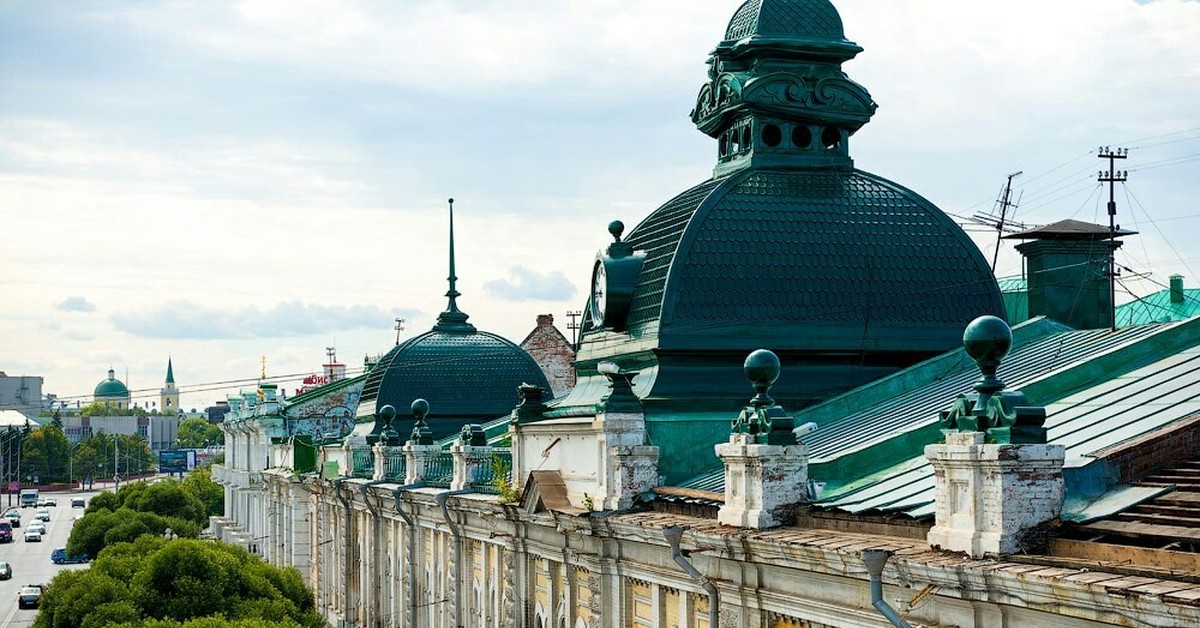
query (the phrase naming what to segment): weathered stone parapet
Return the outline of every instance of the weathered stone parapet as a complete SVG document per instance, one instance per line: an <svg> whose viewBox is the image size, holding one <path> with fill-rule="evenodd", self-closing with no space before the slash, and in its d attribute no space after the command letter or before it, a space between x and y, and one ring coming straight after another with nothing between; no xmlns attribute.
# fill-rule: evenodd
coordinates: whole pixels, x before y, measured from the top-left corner
<svg viewBox="0 0 1200 628"><path fill-rule="evenodd" d="M430 462L444 451L437 445L423 445L417 444L413 441L409 441L403 448L406 456L406 469L405 484L413 484L426 479Z"/></svg>
<svg viewBox="0 0 1200 628"><path fill-rule="evenodd" d="M1063 467L1065 448L1061 445L1039 444L985 444L983 432L947 433L946 444L926 446L925 454L935 469L936 489L936 522L926 538L932 547L945 550L965 552L976 559L989 554L1008 554L1031 548L1022 546L1024 536L1042 524L1058 517L1061 513L1064 496Z"/></svg>
<svg viewBox="0 0 1200 628"><path fill-rule="evenodd" d="M453 459L454 470L450 490L474 489L485 484L490 484L491 472L495 450L491 446L476 446L459 443L455 443L450 449Z"/></svg>
<svg viewBox="0 0 1200 628"><path fill-rule="evenodd" d="M785 524L794 519L795 507L807 497L807 449L801 444L787 446L756 444L753 435L736 433L730 436L730 442L715 445L716 454L725 463L725 503L718 512L718 521L725 525L757 529L769 528Z"/></svg>

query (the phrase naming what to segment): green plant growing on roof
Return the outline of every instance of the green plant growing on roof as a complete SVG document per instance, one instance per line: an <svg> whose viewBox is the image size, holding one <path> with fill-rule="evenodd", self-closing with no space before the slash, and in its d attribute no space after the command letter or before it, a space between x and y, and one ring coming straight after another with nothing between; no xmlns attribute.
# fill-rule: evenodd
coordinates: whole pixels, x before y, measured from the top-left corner
<svg viewBox="0 0 1200 628"><path fill-rule="evenodd" d="M491 467L493 477L492 484L496 489L501 503L516 503L520 498L520 489L516 486L511 477L512 466L510 462L499 455L493 455Z"/></svg>

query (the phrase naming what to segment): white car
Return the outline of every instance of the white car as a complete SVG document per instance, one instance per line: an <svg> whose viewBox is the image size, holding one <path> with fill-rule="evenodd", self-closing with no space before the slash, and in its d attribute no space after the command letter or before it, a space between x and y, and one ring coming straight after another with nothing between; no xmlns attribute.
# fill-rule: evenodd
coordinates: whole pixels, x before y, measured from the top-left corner
<svg viewBox="0 0 1200 628"><path fill-rule="evenodd" d="M46 508L42 508L37 510L35 514L35 519L48 522L51 518L49 510Z"/></svg>
<svg viewBox="0 0 1200 628"><path fill-rule="evenodd" d="M44 536L47 532L46 525L41 521L36 521L27 526L27 532L35 531Z"/></svg>
<svg viewBox="0 0 1200 628"><path fill-rule="evenodd" d="M35 529L27 529L24 535L25 542L41 542L42 538L42 534Z"/></svg>

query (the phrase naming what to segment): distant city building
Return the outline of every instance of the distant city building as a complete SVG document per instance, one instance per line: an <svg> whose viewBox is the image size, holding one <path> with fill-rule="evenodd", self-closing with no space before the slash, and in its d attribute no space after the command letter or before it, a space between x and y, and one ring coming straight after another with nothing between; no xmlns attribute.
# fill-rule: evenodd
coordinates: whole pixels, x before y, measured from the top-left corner
<svg viewBox="0 0 1200 628"><path fill-rule="evenodd" d="M148 414L139 416L135 415L125 416L94 416L64 415L60 417L65 435L72 444L101 432L111 435L136 435L145 440L152 451L175 449L178 436L178 426L181 420L178 414L154 415Z"/></svg>
<svg viewBox="0 0 1200 628"><path fill-rule="evenodd" d="M0 410L11 410L19 412L27 416L34 417L38 415L42 409L42 394L43 376L10 376L0 370Z"/></svg>
<svg viewBox="0 0 1200 628"><path fill-rule="evenodd" d="M205 408L204 413L206 420L210 423L215 424L223 422L226 416L230 411L230 405L228 401L218 401L213 405Z"/></svg>
<svg viewBox="0 0 1200 628"><path fill-rule="evenodd" d="M179 401L179 391L175 383L172 360L169 357L164 387L160 391L160 401L159 408L161 413L165 414L178 412L180 410Z"/></svg>
<svg viewBox="0 0 1200 628"><path fill-rule="evenodd" d="M576 375L574 366L575 352L571 344L554 325L554 317L550 314L537 315L537 325L520 344L521 349L527 351L545 375L555 398L563 397L575 387Z"/></svg>
<svg viewBox="0 0 1200 628"><path fill-rule="evenodd" d="M107 378L99 383L94 390L93 401L97 403L109 403L115 408L122 410L128 409L131 404L131 393L125 384L115 378L115 372L111 367L107 374Z"/></svg>

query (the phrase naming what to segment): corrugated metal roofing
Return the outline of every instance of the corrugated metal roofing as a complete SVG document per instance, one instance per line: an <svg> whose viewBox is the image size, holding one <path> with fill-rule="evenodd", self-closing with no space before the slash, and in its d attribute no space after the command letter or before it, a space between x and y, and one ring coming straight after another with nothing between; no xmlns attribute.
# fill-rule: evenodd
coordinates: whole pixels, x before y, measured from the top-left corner
<svg viewBox="0 0 1200 628"><path fill-rule="evenodd" d="M1087 456L1200 411L1200 319L1182 323L1131 327L1117 331L1060 331L1034 336L1013 349L999 371L1011 390L1026 389L1032 403L1048 406L1047 429L1050 442L1066 445L1068 466L1082 466L1093 460ZM956 351L879 382L858 389L829 402L834 408L857 407L861 409L828 422L805 440L810 452L810 475L820 478L822 465L844 469L838 459L935 424L938 412L949 407L957 395L968 392L980 374L969 358ZM899 511L919 518L933 514L934 476L918 445L893 450L893 465L882 470L834 479L816 504L855 513L870 511ZM723 492L725 478L720 468L685 482L683 487ZM819 406L796 415L800 423L829 413ZM945 369L935 376L931 366Z"/></svg>
<svg viewBox="0 0 1200 628"><path fill-rule="evenodd" d="M1200 315L1200 289L1184 289L1182 302L1172 302L1169 290L1165 290L1119 305L1116 309L1116 320L1118 326L1136 325L1157 322L1163 322L1183 320Z"/></svg>

